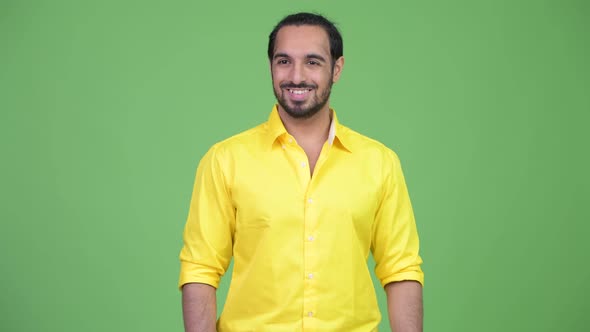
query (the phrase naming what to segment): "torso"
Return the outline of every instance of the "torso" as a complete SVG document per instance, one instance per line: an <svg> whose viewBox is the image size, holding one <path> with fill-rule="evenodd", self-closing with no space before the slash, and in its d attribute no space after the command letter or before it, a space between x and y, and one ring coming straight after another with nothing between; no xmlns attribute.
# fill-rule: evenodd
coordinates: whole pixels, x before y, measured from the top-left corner
<svg viewBox="0 0 590 332"><path fill-rule="evenodd" d="M316 164L321 152L323 145L323 144L319 145L315 144L314 146L308 147L302 146L303 149L307 156L310 169L310 175L313 175L315 167Z"/></svg>

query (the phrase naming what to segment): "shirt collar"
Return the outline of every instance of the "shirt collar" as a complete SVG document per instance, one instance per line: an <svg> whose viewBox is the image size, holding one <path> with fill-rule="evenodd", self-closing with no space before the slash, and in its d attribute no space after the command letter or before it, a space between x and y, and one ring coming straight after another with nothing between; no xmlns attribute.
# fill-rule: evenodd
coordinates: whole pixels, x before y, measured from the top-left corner
<svg viewBox="0 0 590 332"><path fill-rule="evenodd" d="M341 125L339 122L335 111L331 108L332 116L328 138L328 143L333 146L335 142L347 151L351 152L350 145L347 135L347 128ZM287 134L287 132L283 124L279 114L277 105L275 104L271 112L267 123L268 133L268 137L271 144L274 144L280 136Z"/></svg>

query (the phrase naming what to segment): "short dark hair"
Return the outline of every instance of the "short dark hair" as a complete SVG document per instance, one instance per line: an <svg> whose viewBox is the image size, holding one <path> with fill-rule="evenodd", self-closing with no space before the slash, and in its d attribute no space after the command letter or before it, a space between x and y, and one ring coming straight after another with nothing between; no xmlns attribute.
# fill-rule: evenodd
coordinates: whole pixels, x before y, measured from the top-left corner
<svg viewBox="0 0 590 332"><path fill-rule="evenodd" d="M269 36L268 53L269 60L272 60L274 53L275 42L278 31L285 26L300 26L304 25L319 26L323 28L328 34L330 46L330 52L332 59L332 64L343 55L343 44L342 37L335 24L323 16L318 14L302 12L284 17L273 29Z"/></svg>

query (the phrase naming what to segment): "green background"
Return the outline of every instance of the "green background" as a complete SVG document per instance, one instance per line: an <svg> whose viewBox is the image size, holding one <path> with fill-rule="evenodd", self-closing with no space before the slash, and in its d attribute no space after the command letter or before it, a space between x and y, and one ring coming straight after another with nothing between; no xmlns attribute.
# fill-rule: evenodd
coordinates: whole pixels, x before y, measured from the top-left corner
<svg viewBox="0 0 590 332"><path fill-rule="evenodd" d="M346 65L340 82L334 87L332 103L343 123L392 147L402 160L420 232L425 274L425 331L588 331L590 288L589 138L590 86L590 2L582 0L540 1L239 1L15 1L0 1L0 120L1 126L0 331L182 331L180 296L177 285L181 239L197 163L211 144L266 120L274 101L266 55L267 37L274 24L286 14L301 10L321 12L337 22L344 36ZM221 303L228 283L225 277L220 294ZM386 315L380 330L389 331ZM384 291L378 290L383 313Z"/></svg>

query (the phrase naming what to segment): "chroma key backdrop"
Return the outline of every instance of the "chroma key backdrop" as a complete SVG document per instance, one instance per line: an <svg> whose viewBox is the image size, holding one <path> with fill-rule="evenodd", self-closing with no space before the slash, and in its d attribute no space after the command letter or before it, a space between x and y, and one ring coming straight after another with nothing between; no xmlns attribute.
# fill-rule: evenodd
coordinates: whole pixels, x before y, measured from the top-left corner
<svg viewBox="0 0 590 332"><path fill-rule="evenodd" d="M1 161L0 258L0 332L182 331L181 298L177 286L182 235L197 163L209 147L218 141L265 121L274 102L266 50L268 33L283 16L298 11L320 12L336 22L344 35L345 66L341 79L334 87L331 101L342 123L393 148L402 162L418 225L425 275L425 332L548 331L584 332L590 330L590 211L590 157L590 2L582 0L316 1L28 1L6 0L0 2L0 127ZM376 287L383 318L379 331L389 331L383 289ZM218 292L219 311L223 306L232 271L227 273Z"/></svg>

